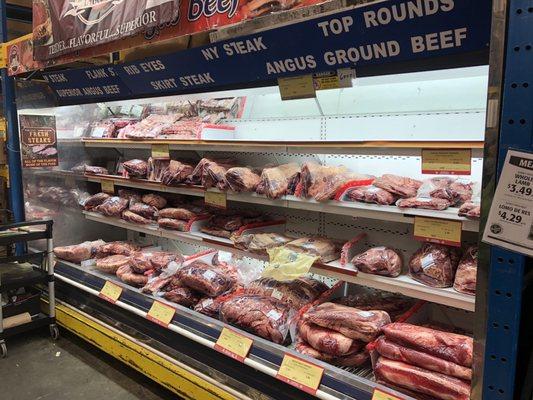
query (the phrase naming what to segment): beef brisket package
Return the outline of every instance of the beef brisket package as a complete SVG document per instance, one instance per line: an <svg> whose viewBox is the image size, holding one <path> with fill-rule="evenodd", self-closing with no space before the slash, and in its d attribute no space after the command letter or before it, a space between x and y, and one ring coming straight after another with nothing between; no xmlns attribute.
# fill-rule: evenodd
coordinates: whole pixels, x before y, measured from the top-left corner
<svg viewBox="0 0 533 400"><path fill-rule="evenodd" d="M105 245L105 241L101 240L95 241L88 241L77 245L63 246L56 247L52 250L57 258L75 263L80 263L80 262L94 258L97 254L101 246Z"/></svg>
<svg viewBox="0 0 533 400"><path fill-rule="evenodd" d="M356 269L362 272L378 275L393 277L399 276L402 270L403 263L401 254L397 251L391 248L383 246L379 246L377 247L373 247L362 253L358 254L352 258L351 263Z"/></svg>
<svg viewBox="0 0 533 400"><path fill-rule="evenodd" d="M453 287L456 291L472 295L475 295L476 291L477 274L478 252L477 246L469 246L464 253L456 272L455 279Z"/></svg>
<svg viewBox="0 0 533 400"><path fill-rule="evenodd" d="M414 253L409 262L409 267L410 275L416 280L429 286L442 288L447 287L451 287L454 281L455 272L460 258L460 249L455 247L430 243L424 243L421 248Z"/></svg>
<svg viewBox="0 0 533 400"><path fill-rule="evenodd" d="M336 199L340 201L351 202L358 202L371 203L381 205L393 205L398 199L399 196L386 190L373 185L363 185L361 186L350 186L339 190Z"/></svg>
<svg viewBox="0 0 533 400"><path fill-rule="evenodd" d="M263 194L272 199L276 199L286 195L292 195L295 193L296 187L299 182L301 169L299 165L295 163L287 163L289 164L284 164L274 167L264 168L261 175L261 179L256 188L256 192L259 194Z"/></svg>

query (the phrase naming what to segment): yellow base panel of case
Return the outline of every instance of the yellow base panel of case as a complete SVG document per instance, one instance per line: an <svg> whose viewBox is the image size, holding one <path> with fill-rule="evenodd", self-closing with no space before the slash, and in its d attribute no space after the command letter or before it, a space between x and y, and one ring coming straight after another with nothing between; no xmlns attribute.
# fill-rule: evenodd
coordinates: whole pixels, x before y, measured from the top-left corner
<svg viewBox="0 0 533 400"><path fill-rule="evenodd" d="M236 397L196 375L163 358L146 348L100 323L83 315L74 308L61 304L56 304L56 319L59 324L75 334L155 381L173 392L186 399L220 399L225 400L236 399Z"/></svg>

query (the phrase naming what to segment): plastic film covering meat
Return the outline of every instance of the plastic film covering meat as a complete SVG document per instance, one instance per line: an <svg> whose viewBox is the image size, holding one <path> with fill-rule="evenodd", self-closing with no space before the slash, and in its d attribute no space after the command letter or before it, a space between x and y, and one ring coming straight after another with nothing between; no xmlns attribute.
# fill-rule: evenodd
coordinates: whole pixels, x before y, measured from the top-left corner
<svg viewBox="0 0 533 400"><path fill-rule="evenodd" d="M251 295L238 295L226 301L221 307L220 312L220 317L223 322L235 325L246 331L279 344L283 344L287 340L289 329L289 321L293 314L289 306L275 298Z"/></svg>
<svg viewBox="0 0 533 400"><path fill-rule="evenodd" d="M302 238L294 240L286 244L286 247L295 251L319 257L319 261L326 263L338 259L340 256L340 251L338 246L332 241L326 238L320 237L310 237L306 238Z"/></svg>
<svg viewBox="0 0 533 400"><path fill-rule="evenodd" d="M183 286L174 286L169 290L164 292L163 297L168 300L175 303L179 304L185 307L193 307L200 299L201 295L193 290L187 287Z"/></svg>
<svg viewBox="0 0 533 400"><path fill-rule="evenodd" d="M95 257L100 247L106 243L102 240L95 241L87 241L77 245L63 246L53 248L54 253L57 258L75 263L79 263L83 261L91 259Z"/></svg>
<svg viewBox="0 0 533 400"><path fill-rule="evenodd" d="M334 330L323 327L307 322L301 320L298 324L298 339L308 344L313 348L318 351L335 357L348 355L358 352L364 348L365 344L364 342L352 339Z"/></svg>
<svg viewBox="0 0 533 400"><path fill-rule="evenodd" d="M228 186L232 191L239 192L251 192L255 191L261 179L259 175L250 168L246 167L234 167L227 170L225 177Z"/></svg>
<svg viewBox="0 0 533 400"><path fill-rule="evenodd" d="M133 243L120 241L116 241L101 245L98 249L96 253L96 258L101 258L106 257L112 255L119 255L117 254L129 256L135 252L140 250L140 246Z"/></svg>
<svg viewBox="0 0 533 400"><path fill-rule="evenodd" d="M447 200L439 198L425 197L412 197L410 198L399 199L396 203L396 206L400 208L413 208L435 210L445 210L450 206L450 202Z"/></svg>
<svg viewBox="0 0 533 400"><path fill-rule="evenodd" d="M375 342L374 346L376 350L380 355L389 359L403 362L454 377L469 381L472 379L472 369L443 359L421 351L416 350L388 340L385 336L380 336Z"/></svg>
<svg viewBox="0 0 533 400"><path fill-rule="evenodd" d="M234 160L232 159L220 159L202 158L198 163L194 169L191 174L187 179L187 183L205 186L205 179L207 179L207 169L210 164L215 163L223 165L227 169L233 166Z"/></svg>
<svg viewBox="0 0 533 400"><path fill-rule="evenodd" d="M119 189L118 192L119 197L123 198L128 200L129 204L129 206L131 206L142 201L142 195L139 193L135 191L127 189Z"/></svg>
<svg viewBox="0 0 533 400"><path fill-rule="evenodd" d="M85 210L91 210L95 208L103 203L111 197L112 196L106 193L101 192L87 198L81 205L83 206Z"/></svg>
<svg viewBox="0 0 533 400"><path fill-rule="evenodd" d="M122 219L129 222L137 224L147 225L152 223L153 222L151 219L145 218L142 216L132 212L128 210L125 210L122 214Z"/></svg>
<svg viewBox="0 0 533 400"><path fill-rule="evenodd" d="M169 185L178 184L182 183L186 181L187 177L191 175L194 169L190 164L174 160L170 160L169 164L161 172L160 177L156 175L156 180L160 181L165 185Z"/></svg>
<svg viewBox="0 0 533 400"><path fill-rule="evenodd" d="M160 227L167 229L185 232L189 230L189 225L187 221L169 218L159 218L157 222Z"/></svg>
<svg viewBox="0 0 533 400"><path fill-rule="evenodd" d="M352 265L357 269L363 272L373 274L394 277L400 276L403 264L401 255L393 249L382 246L369 249L362 253L355 256L351 261Z"/></svg>
<svg viewBox="0 0 533 400"><path fill-rule="evenodd" d="M128 206L129 202L127 199L115 196L113 196L104 201L104 202L95 208L94 210L106 216L111 217L120 217L122 213Z"/></svg>
<svg viewBox="0 0 533 400"><path fill-rule="evenodd" d="M478 254L478 250L477 246L469 246L464 253L462 258L459 263L456 273L453 287L456 291L472 295L475 295L476 291L477 275Z"/></svg>
<svg viewBox="0 0 533 400"><path fill-rule="evenodd" d="M295 163L288 163L273 167L263 169L260 182L256 189L257 193L266 195L268 198L275 199L279 198L285 195L293 195L295 192L297 184L299 183L301 170L299 165Z"/></svg>
<svg viewBox="0 0 533 400"><path fill-rule="evenodd" d="M205 297L199 301L194 307L194 311L204 314L213 318L218 318L220 310L222 303L210 297Z"/></svg>
<svg viewBox="0 0 533 400"><path fill-rule="evenodd" d="M433 287L451 287L453 283L455 273L460 257L460 249L438 244L426 243L414 253L409 262L409 267L410 275L416 280Z"/></svg>
<svg viewBox="0 0 533 400"><path fill-rule="evenodd" d="M284 245L295 239L276 233L257 233L253 234L246 234L238 236L231 236L235 247L244 250L256 253L265 253L267 249L268 249Z"/></svg>
<svg viewBox="0 0 533 400"><path fill-rule="evenodd" d="M403 295L385 292L369 288L364 288L364 290L359 290L358 293L351 294L333 300L333 302L362 310L380 310L388 313L393 321L412 307L415 301L412 299Z"/></svg>
<svg viewBox="0 0 533 400"><path fill-rule="evenodd" d="M178 273L178 276L183 285L187 286L201 293L210 297L216 297L229 290L235 285L236 280L226 274L218 267L212 266L200 261L196 261L191 264L182 268Z"/></svg>
<svg viewBox="0 0 533 400"><path fill-rule="evenodd" d="M345 336L354 339L369 342L377 337L383 327L391 322L390 317L386 312L378 310L363 310L328 302L317 306L310 310L302 317L303 321L327 328L341 333Z"/></svg>
<svg viewBox="0 0 533 400"><path fill-rule="evenodd" d="M453 177L445 177L439 176L424 181L418 191L418 196L436 198L446 200L449 202L450 206L459 206L472 199L474 183L465 179Z"/></svg>
<svg viewBox="0 0 533 400"><path fill-rule="evenodd" d="M116 274L117 270L121 267L125 265L130 265L130 257L123 255L113 255L107 257L96 260L96 267L99 271L112 274Z"/></svg>
<svg viewBox="0 0 533 400"><path fill-rule="evenodd" d="M472 219L479 219L480 215L480 207L481 209L480 203L471 202L467 201L459 208L458 214L459 216L463 216Z"/></svg>
<svg viewBox="0 0 533 400"><path fill-rule="evenodd" d="M369 360L369 353L365 350L343 356L336 357L319 351L315 349L307 343L301 340L297 340L295 347L296 351L306 356L320 360L336 366L353 367L357 367L362 365Z"/></svg>
<svg viewBox="0 0 533 400"><path fill-rule="evenodd" d="M116 276L122 281L130 285L137 287L141 287L145 286L148 281L148 277L142 274L136 273L129 264L125 264L118 268L116 272Z"/></svg>
<svg viewBox="0 0 533 400"><path fill-rule="evenodd" d="M85 171L83 171L87 174L100 175L105 175L109 174L108 170L106 168L97 166L91 166L87 165L86 167L85 165Z"/></svg>
<svg viewBox="0 0 533 400"><path fill-rule="evenodd" d="M146 204L139 202L132 204L129 207L129 211L130 211L143 217L144 218L153 220L157 218L158 214L158 210L156 207Z"/></svg>
<svg viewBox="0 0 533 400"><path fill-rule="evenodd" d="M124 169L130 177L144 178L147 176L148 168L148 164L145 160L137 159L131 159L133 160L126 161L122 164Z"/></svg>
<svg viewBox="0 0 533 400"><path fill-rule="evenodd" d="M415 197L422 183L421 181L414 179L391 174L385 174L380 177L375 179L373 185L386 191L398 195L399 197L406 198Z"/></svg>
<svg viewBox="0 0 533 400"><path fill-rule="evenodd" d="M470 397L470 385L464 381L447 375L410 365L400 361L395 361L380 357L377 361L374 370L376 378L416 392L423 393L432 396L437 399L448 400L468 400Z"/></svg>
<svg viewBox="0 0 533 400"><path fill-rule="evenodd" d="M158 209L164 209L167 204L167 200L163 197L159 195L151 193L142 196L142 202L146 204L154 207Z"/></svg>
<svg viewBox="0 0 533 400"><path fill-rule="evenodd" d="M398 200L398 196L384 189L371 185L366 186L352 187L347 189L344 193L340 198L341 201L356 201L368 203L372 203L382 205L390 205L394 204Z"/></svg>
<svg viewBox="0 0 533 400"><path fill-rule="evenodd" d="M189 220L196 217L200 214L187 208L165 208L159 211L159 217L164 218L168 218L184 220Z"/></svg>
<svg viewBox="0 0 533 400"><path fill-rule="evenodd" d="M463 366L471 368L473 360L473 339L468 336L405 323L392 323L382 328L383 332L388 340L435 356Z"/></svg>

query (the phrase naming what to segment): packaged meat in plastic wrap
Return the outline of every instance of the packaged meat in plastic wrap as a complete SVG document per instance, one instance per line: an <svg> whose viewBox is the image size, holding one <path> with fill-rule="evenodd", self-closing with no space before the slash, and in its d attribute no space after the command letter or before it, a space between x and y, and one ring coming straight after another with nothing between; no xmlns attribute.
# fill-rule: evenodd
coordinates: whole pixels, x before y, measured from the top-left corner
<svg viewBox="0 0 533 400"><path fill-rule="evenodd" d="M227 170L225 177L228 186L232 191L239 192L253 192L261 180L260 176L254 172L251 168L245 167L234 167Z"/></svg>
<svg viewBox="0 0 533 400"><path fill-rule="evenodd" d="M211 164L216 164L220 165L224 168L222 179L225 179L225 174L226 170L234 165L235 161L232 159L220 159L202 158L198 163L191 174L187 179L187 182L191 184L201 185L205 187L208 179L210 179L208 176L208 169ZM215 186L217 182L214 182L214 184L210 186ZM208 183L212 183L211 181Z"/></svg>
<svg viewBox="0 0 533 400"><path fill-rule="evenodd" d="M107 200L112 196L106 193L101 192L87 198L81 205L83 206L85 210L91 210L102 204L102 203Z"/></svg>
<svg viewBox="0 0 533 400"><path fill-rule="evenodd" d="M186 181L187 177L191 175L194 169L190 164L174 160L170 160L167 166L161 171L160 176L156 175L153 180L160 181L165 185L169 186L173 184L178 184L182 183Z"/></svg>
<svg viewBox="0 0 533 400"><path fill-rule="evenodd" d="M391 341L432 355L439 358L470 368L472 367L473 357L473 339L469 336L458 334L406 323L400 323L396 322L383 327L383 332L386 338Z"/></svg>
<svg viewBox="0 0 533 400"><path fill-rule="evenodd" d="M475 202L467 201L459 208L458 215L473 219L479 219L480 215L480 207L481 207L479 202Z"/></svg>
<svg viewBox="0 0 533 400"><path fill-rule="evenodd" d="M389 359L403 362L454 377L469 381L472 379L472 369L424 352L410 348L394 342L388 339L384 336L380 336L374 343L374 348L380 355Z"/></svg>
<svg viewBox="0 0 533 400"><path fill-rule="evenodd" d="M391 360L380 356L374 368L374 373L377 379L386 383L390 383L419 393L423 393L437 399L448 400L466 400L470 399L470 384L460 379L418 367L399 361Z"/></svg>
<svg viewBox="0 0 533 400"><path fill-rule="evenodd" d="M462 258L459 263L455 276L454 289L459 292L468 294L475 295L476 291L477 275L478 251L478 246L470 246L465 251Z"/></svg>
<svg viewBox="0 0 533 400"><path fill-rule="evenodd" d="M292 195L295 193L296 187L300 179L300 173L301 169L299 165L295 163L287 163L289 164L284 164L274 167L264 168L261 174L261 179L256 189L257 193L266 195L268 198L275 199L279 198L285 195Z"/></svg>
<svg viewBox="0 0 533 400"><path fill-rule="evenodd" d="M119 189L118 192L118 196L122 198L127 199L129 203L129 207L137 203L141 202L142 195L139 193L135 191L127 189Z"/></svg>
<svg viewBox="0 0 533 400"><path fill-rule="evenodd" d="M471 199L474 191L474 183L471 181L466 179L453 177L446 177L440 176L425 180L419 189L418 194L419 197L427 197L447 200L450 204L450 206L458 206Z"/></svg>
<svg viewBox="0 0 533 400"><path fill-rule="evenodd" d="M158 209L162 209L166 207L167 201L165 198L159 195L153 193L149 193L142 196L142 202Z"/></svg>
<svg viewBox="0 0 533 400"><path fill-rule="evenodd" d="M310 255L319 257L319 262L326 263L338 259L340 256L340 250L338 245L329 239L321 237L309 237L293 240L284 246L295 251Z"/></svg>
<svg viewBox="0 0 533 400"><path fill-rule="evenodd" d="M158 210L156 207L148 205L143 203L138 202L129 206L129 211L130 211L143 217L143 218L150 219L150 220L157 219L158 214Z"/></svg>
<svg viewBox="0 0 533 400"><path fill-rule="evenodd" d="M352 265L359 270L363 272L373 274L394 277L400 276L403 264L401 254L392 248L381 246L368 249L364 252L357 255L351 260Z"/></svg>
<svg viewBox="0 0 533 400"><path fill-rule="evenodd" d="M336 331L307 322L301 319L298 324L298 338L320 352L333 356L343 356L361 351L364 347L365 343L361 341L352 339Z"/></svg>
<svg viewBox="0 0 533 400"><path fill-rule="evenodd" d="M365 349L342 356L334 356L320 351L314 348L306 342L302 340L297 340L295 347L296 351L306 356L329 363L330 364L343 367L357 367L362 365L369 360L369 354Z"/></svg>
<svg viewBox="0 0 533 400"><path fill-rule="evenodd" d="M153 219L144 218L144 217L129 210L124 210L121 217L125 221L137 224L147 225L153 223Z"/></svg>
<svg viewBox="0 0 533 400"><path fill-rule="evenodd" d="M137 287L141 287L145 286L148 281L148 277L143 274L136 273L133 269L131 265L125 264L118 268L116 272L116 276L122 281L130 285Z"/></svg>
<svg viewBox="0 0 533 400"><path fill-rule="evenodd" d="M276 233L253 233L251 234L245 234L237 236L232 236L233 243L236 248L249 251L256 253L266 253L266 250L275 247L281 246L295 239Z"/></svg>
<svg viewBox="0 0 533 400"><path fill-rule="evenodd" d="M411 298L398 294L391 293L369 288L358 288L357 293L353 293L333 300L333 302L347 306L356 308L360 310L379 310L387 312L393 321L406 312L414 305L415 301Z"/></svg>
<svg viewBox="0 0 533 400"><path fill-rule="evenodd" d="M369 342L375 339L380 333L382 328L391 322L390 316L387 312L378 310L363 310L334 303L328 302L314 307L302 316L302 321L310 323L336 331L349 338Z"/></svg>
<svg viewBox="0 0 533 400"><path fill-rule="evenodd" d="M91 166L87 165L84 172L87 174L100 175L105 175L109 174L108 170L106 168L97 166Z"/></svg>
<svg viewBox="0 0 533 400"><path fill-rule="evenodd" d="M289 336L289 322L294 313L288 305L274 298L252 295L236 295L223 303L220 309L220 319L224 322L235 325L246 331L279 344L283 344Z"/></svg>
<svg viewBox="0 0 533 400"><path fill-rule="evenodd" d="M125 265L130 265L130 257L123 255L113 255L107 257L96 260L96 269L103 272L112 274L116 274L117 270L121 267Z"/></svg>
<svg viewBox="0 0 533 400"><path fill-rule="evenodd" d="M122 165L123 167L130 177L143 178L147 176L148 167L148 163L146 161L138 159L131 159L133 160L125 161Z"/></svg>
<svg viewBox="0 0 533 400"><path fill-rule="evenodd" d="M460 257L460 250L456 248L448 246L430 243L424 243L421 248L414 253L409 262L410 275L416 280L433 287L448 287L452 286L455 273Z"/></svg>
<svg viewBox="0 0 533 400"><path fill-rule="evenodd" d="M185 307L192 307L200 301L201 295L197 292L185 286L173 286L169 291L164 291L163 296L166 299L170 301L181 305Z"/></svg>
<svg viewBox="0 0 533 400"><path fill-rule="evenodd" d="M181 207L177 208L164 208L159 211L159 217L164 218L170 218L184 220L189 220L194 218L201 214L205 214L205 211L198 208L192 207Z"/></svg>
<svg viewBox="0 0 533 400"><path fill-rule="evenodd" d="M162 228L179 231L184 232L188 231L189 229L189 225L188 221L175 219L171 218L163 218L159 217L157 221L158 225Z"/></svg>
<svg viewBox="0 0 533 400"><path fill-rule="evenodd" d="M155 250L145 250L133 253L131 257L131 265L134 271L138 273L146 273L152 271L162 271L169 263L174 262L178 263L180 266L183 261L183 257L179 254Z"/></svg>
<svg viewBox="0 0 533 400"><path fill-rule="evenodd" d="M400 199L396 202L396 206L400 208L414 208L434 210L445 210L450 206L450 202L447 200L439 198L425 197L413 197L409 198L404 198Z"/></svg>
<svg viewBox="0 0 533 400"><path fill-rule="evenodd" d="M194 311L195 311L213 318L218 318L220 310L222 303L217 301L213 298L209 297L203 297L194 307Z"/></svg>
<svg viewBox="0 0 533 400"><path fill-rule="evenodd" d="M231 289L236 283L235 279L224 273L220 268L207 264L202 261L196 261L191 264L180 269L178 273L178 276L183 285L187 286L201 293L210 297L216 297Z"/></svg>
<svg viewBox="0 0 533 400"><path fill-rule="evenodd" d="M368 203L372 203L382 205L390 205L394 204L398 200L398 196L384 189L372 185L368 185L364 186L348 187L343 193L338 196L338 200L343 201L356 201Z"/></svg>
<svg viewBox="0 0 533 400"><path fill-rule="evenodd" d="M119 254L129 256L135 252L140 250L140 247L134 243L118 241L114 241L116 242L111 242L101 245L98 249L96 253L96 257L99 258L107 257L107 256Z"/></svg>
<svg viewBox="0 0 533 400"><path fill-rule="evenodd" d="M109 217L120 217L123 211L128 207L129 201L126 199L117 196L113 196L104 201L104 202L95 208L93 209L97 212Z"/></svg>
<svg viewBox="0 0 533 400"><path fill-rule="evenodd" d="M102 240L98 240L96 241L87 241L77 245L63 246L56 247L53 249L54 253L57 258L75 263L77 263L94 258L96 255L100 247L106 243Z"/></svg>
<svg viewBox="0 0 533 400"><path fill-rule="evenodd" d="M421 181L414 179L391 174L385 174L380 177L374 180L373 185L386 191L397 195L403 198L415 197L422 183Z"/></svg>

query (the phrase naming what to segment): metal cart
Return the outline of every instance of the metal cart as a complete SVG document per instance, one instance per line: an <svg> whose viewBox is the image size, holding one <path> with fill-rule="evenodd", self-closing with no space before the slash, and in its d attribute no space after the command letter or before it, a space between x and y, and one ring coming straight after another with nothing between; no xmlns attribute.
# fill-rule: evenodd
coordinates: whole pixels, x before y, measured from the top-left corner
<svg viewBox="0 0 533 400"><path fill-rule="evenodd" d="M24 222L5 225L0 226L0 246L6 246L17 245L16 256L0 258L0 293L9 290L41 284L47 284L48 290L48 314L42 313L39 308L31 317L31 321L5 329L2 306L0 309L0 357L4 359L7 355L7 348L5 339L20 333L43 326L49 325L51 337L56 340L60 334L55 319L54 256L53 258L52 220L37 220L39 221ZM28 252L28 241L46 240L46 251Z"/></svg>

